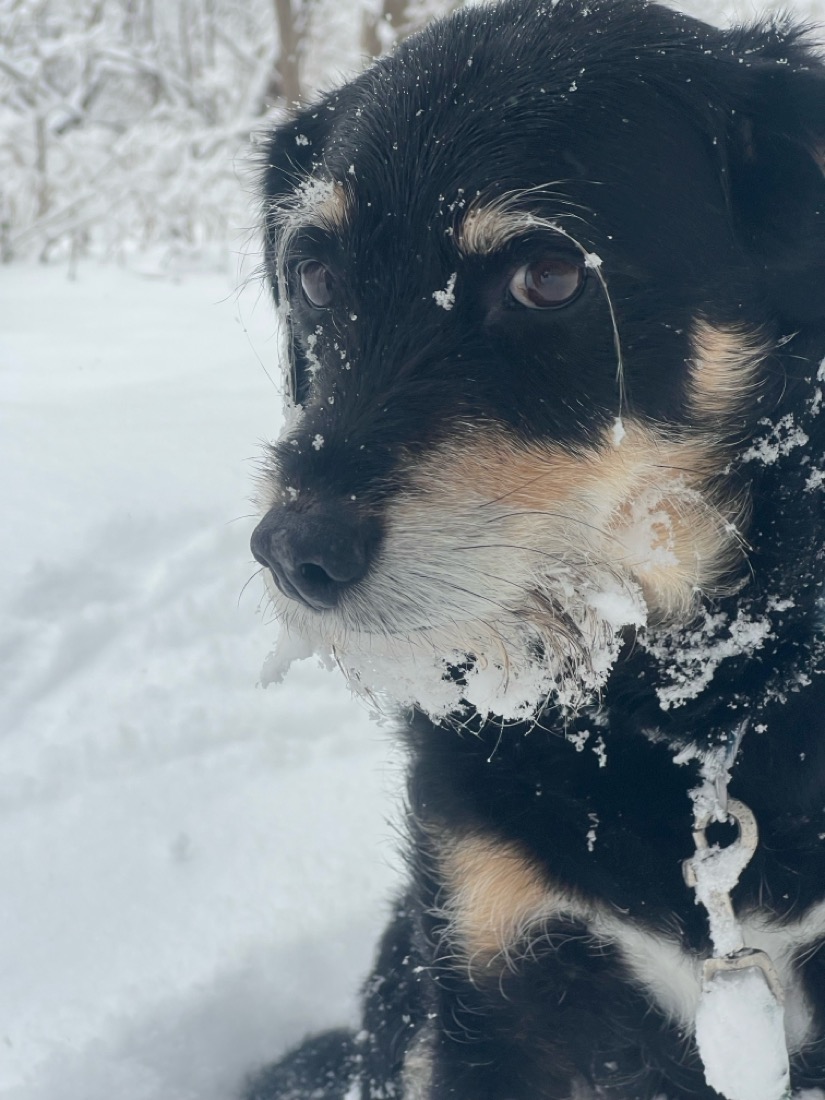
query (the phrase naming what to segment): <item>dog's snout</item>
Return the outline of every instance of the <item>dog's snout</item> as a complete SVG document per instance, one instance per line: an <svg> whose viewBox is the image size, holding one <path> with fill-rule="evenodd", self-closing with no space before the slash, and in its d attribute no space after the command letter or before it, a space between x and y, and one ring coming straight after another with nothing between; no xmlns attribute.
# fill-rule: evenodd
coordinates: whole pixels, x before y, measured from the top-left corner
<svg viewBox="0 0 825 1100"><path fill-rule="evenodd" d="M369 568L371 552L375 542L374 524L366 518L337 506L316 507L308 511L299 511L289 506L278 505L269 511L253 533L250 548L256 560L270 570L277 585L286 596L299 601L315 610L329 609L336 605L343 591L363 578Z"/></svg>

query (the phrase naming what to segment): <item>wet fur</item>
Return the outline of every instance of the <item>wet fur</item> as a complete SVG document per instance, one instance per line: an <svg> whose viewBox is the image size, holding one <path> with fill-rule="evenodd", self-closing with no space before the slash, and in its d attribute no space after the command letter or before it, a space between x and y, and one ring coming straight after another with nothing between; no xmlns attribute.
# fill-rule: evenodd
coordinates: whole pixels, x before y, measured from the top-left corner
<svg viewBox="0 0 825 1100"><path fill-rule="evenodd" d="M733 898L751 940L771 950L786 980L794 1088L825 1086L825 770L823 423L825 332L825 71L807 30L777 22L721 31L639 0L562 0L553 8L525 0L458 11L274 131L264 172L267 265L286 328L294 406L289 427L270 455L261 493L267 514L347 506L371 532L371 570L332 612L312 612L274 590L275 607L290 629L319 633L343 658L380 646L390 669L440 648L522 670L557 648L568 657L582 641L576 598L604 575L643 595L648 626L621 632L609 676L569 705L542 694L533 714L507 725L467 707L434 721L418 709L400 732L409 748L409 892L399 902L364 990L360 1029L315 1037L249 1082L247 1100L405 1097L409 1100L711 1100L690 1030L700 965L711 949L705 916L682 879L681 862L691 854L692 801L703 753L744 735L730 790L756 813L762 841ZM511 307L503 293L514 267L560 236L601 263L571 307L538 316ZM293 260L316 250L338 274L345 300L322 317L301 303ZM648 492L660 504L659 529L634 518ZM478 520L496 514L498 551L470 551L492 528ZM668 549L658 564L638 558L646 538Z"/></svg>

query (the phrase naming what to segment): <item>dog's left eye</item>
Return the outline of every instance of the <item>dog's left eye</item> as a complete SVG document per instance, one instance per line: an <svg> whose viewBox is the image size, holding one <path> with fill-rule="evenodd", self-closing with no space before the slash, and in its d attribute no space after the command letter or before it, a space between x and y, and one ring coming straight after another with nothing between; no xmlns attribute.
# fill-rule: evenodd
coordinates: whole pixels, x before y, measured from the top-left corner
<svg viewBox="0 0 825 1100"><path fill-rule="evenodd" d="M302 291L309 304L315 308L322 309L328 308L332 302L334 294L335 280L328 268L318 261L310 260L302 263L298 269L299 278Z"/></svg>
<svg viewBox="0 0 825 1100"><path fill-rule="evenodd" d="M584 284L586 276L584 266L573 261L557 256L551 256L522 266L515 273L510 281L508 289L510 294L517 302L531 309L550 309L562 307L573 301L579 294Z"/></svg>

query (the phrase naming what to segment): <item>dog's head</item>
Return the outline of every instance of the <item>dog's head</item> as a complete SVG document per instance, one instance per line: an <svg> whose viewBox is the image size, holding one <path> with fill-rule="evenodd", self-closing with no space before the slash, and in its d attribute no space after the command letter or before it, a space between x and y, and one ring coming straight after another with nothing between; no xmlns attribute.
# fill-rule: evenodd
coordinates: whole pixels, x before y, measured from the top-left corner
<svg viewBox="0 0 825 1100"><path fill-rule="evenodd" d="M744 579L750 490L736 459L762 417L780 401L787 381L777 351L825 319L824 214L825 98L820 70L799 30L775 25L723 32L641 0L561 0L556 6L505 0L496 6L468 8L429 28L355 79L281 125L271 138L264 178L267 265L285 325L291 414L263 478L264 517L253 537L253 551L272 576L274 604L287 629L323 638L355 676L443 714L462 696L481 709L512 716L536 707L554 689L571 703L605 679L626 624L668 626L691 619L700 600L734 591Z"/></svg>

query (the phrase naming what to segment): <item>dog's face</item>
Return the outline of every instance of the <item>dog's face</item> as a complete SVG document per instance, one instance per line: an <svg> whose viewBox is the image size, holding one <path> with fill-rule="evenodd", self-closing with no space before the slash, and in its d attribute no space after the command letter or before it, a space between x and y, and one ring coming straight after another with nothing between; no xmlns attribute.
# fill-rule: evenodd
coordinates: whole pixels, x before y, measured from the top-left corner
<svg viewBox="0 0 825 1100"><path fill-rule="evenodd" d="M807 305L808 287L792 289L766 263L806 230L798 211L775 217L774 203L793 172L795 196L821 195L821 176L800 121L792 137L748 107L782 42L764 32L742 63L730 37L660 8L606 0L586 6L564 0L553 9L513 0L494 7L469 9L411 40L395 54L281 127L272 138L266 172L267 260L287 332L292 413L263 479L266 515L253 536L253 552L271 574L276 611L290 629L321 637L368 684L395 679L396 695L442 714L461 696L481 709L514 716L537 706L555 689L572 703L605 678L626 625L687 621L701 596L727 591L740 582L748 499L742 480L731 475L732 446L746 436L775 385L770 355Z"/></svg>

